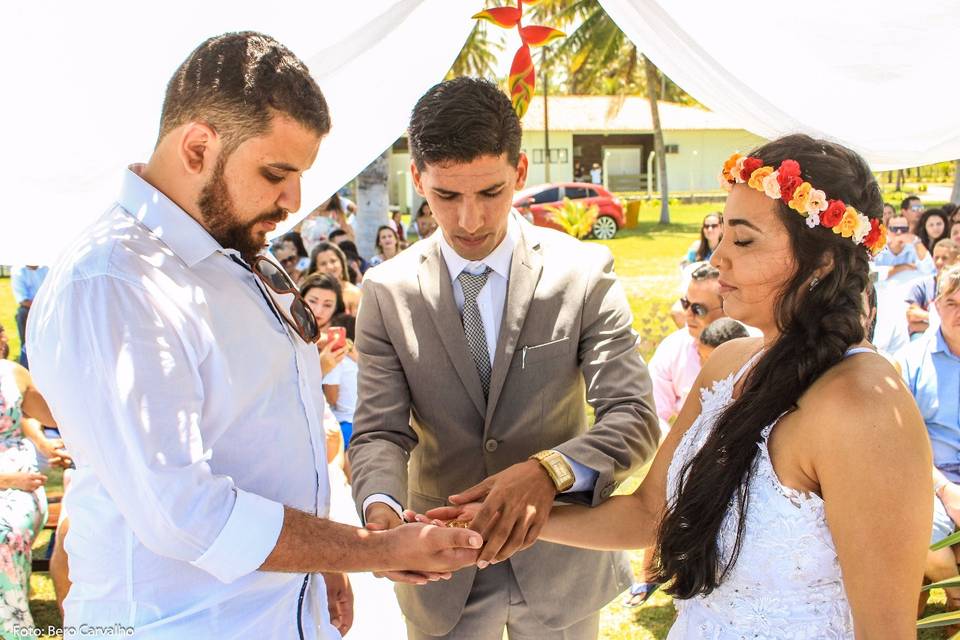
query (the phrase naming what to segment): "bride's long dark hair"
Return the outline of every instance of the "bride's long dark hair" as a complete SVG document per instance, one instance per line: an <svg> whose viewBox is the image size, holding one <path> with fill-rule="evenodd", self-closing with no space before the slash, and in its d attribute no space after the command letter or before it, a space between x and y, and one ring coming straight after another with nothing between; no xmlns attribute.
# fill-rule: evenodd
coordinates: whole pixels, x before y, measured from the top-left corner
<svg viewBox="0 0 960 640"><path fill-rule="evenodd" d="M721 584L738 558L744 533L749 491L762 430L783 414L795 410L800 396L825 372L843 359L846 349L864 339L861 317L862 293L869 279L868 254L864 248L824 227L808 228L804 218L777 200L782 222L789 233L796 269L779 294L774 310L780 336L761 356L745 380L741 395L720 415L714 429L699 452L682 468L676 494L672 496L659 530L656 550L658 581L673 581L667 591L680 599L708 593ZM801 135L791 135L761 146L748 154L775 168L786 158L799 162L803 180L872 218L881 216L883 204L880 190L865 160L842 146ZM721 526L731 504L741 504L732 554L721 557L718 541ZM833 267L812 290L808 285L815 271L832 257Z"/></svg>

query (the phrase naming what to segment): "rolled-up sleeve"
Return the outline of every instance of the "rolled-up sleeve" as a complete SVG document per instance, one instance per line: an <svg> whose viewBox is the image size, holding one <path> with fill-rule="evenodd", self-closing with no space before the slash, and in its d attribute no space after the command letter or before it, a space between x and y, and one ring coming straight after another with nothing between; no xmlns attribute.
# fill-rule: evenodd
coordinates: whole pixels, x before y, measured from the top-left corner
<svg viewBox="0 0 960 640"><path fill-rule="evenodd" d="M184 310L189 309L148 282L132 282L105 274L78 280L65 287L45 325L45 335L36 336L35 378L47 397L67 445L80 465L91 468L141 543L153 553L193 564L226 583L259 569L276 544L283 521L283 505L238 488L231 477L214 474L209 462L219 434L204 431L204 385L200 374L204 355L204 327Z"/></svg>

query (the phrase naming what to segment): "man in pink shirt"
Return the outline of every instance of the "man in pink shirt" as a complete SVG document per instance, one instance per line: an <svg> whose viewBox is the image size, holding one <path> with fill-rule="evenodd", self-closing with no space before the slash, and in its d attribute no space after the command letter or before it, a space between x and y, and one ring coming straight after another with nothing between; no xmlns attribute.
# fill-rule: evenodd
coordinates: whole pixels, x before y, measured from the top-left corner
<svg viewBox="0 0 960 640"><path fill-rule="evenodd" d="M657 348L649 364L649 370L652 378L656 411L660 420L662 439L670 429L670 422L679 412L700 371L702 364L697 347L701 332L713 321L724 316L718 281L719 272L707 263L703 263L692 271L686 295L681 301L687 324L666 337Z"/></svg>

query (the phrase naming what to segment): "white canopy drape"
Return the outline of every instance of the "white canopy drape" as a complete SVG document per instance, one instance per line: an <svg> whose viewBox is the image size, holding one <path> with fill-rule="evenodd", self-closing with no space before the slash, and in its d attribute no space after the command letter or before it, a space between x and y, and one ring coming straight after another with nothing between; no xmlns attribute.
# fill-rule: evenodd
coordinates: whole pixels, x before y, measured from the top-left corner
<svg viewBox="0 0 960 640"><path fill-rule="evenodd" d="M0 114L3 129L0 175L3 203L0 264L50 263L65 244L114 200L123 166L147 159L155 139L165 83L179 63L203 38L226 31L252 29L272 34L307 62L330 103L334 127L304 181L302 214L364 168L401 134L414 101L447 71L473 25L470 16L482 7L482 0L364 0L360 2L291 2L275 5L245 0L227 3L178 0L149 4L108 0L93 4L62 1L17 3L3 9L7 48L0 64L5 89ZM701 102L765 138L799 130L840 141L862 152L877 169L921 164L960 157L960 89L955 81L955 35L960 32L960 6L951 0L916 0L908 4L886 0L808 0L802 3L767 3L756 6L674 0L599 0L630 38L673 80Z"/></svg>

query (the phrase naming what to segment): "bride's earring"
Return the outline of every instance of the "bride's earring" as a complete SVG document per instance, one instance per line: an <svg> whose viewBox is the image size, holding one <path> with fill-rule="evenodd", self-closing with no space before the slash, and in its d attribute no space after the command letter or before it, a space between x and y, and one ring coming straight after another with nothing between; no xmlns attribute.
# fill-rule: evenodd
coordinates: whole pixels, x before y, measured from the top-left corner
<svg viewBox="0 0 960 640"><path fill-rule="evenodd" d="M809 291L813 291L818 285L820 283L820 279L818 277L814 277L811 282L809 286Z"/></svg>

